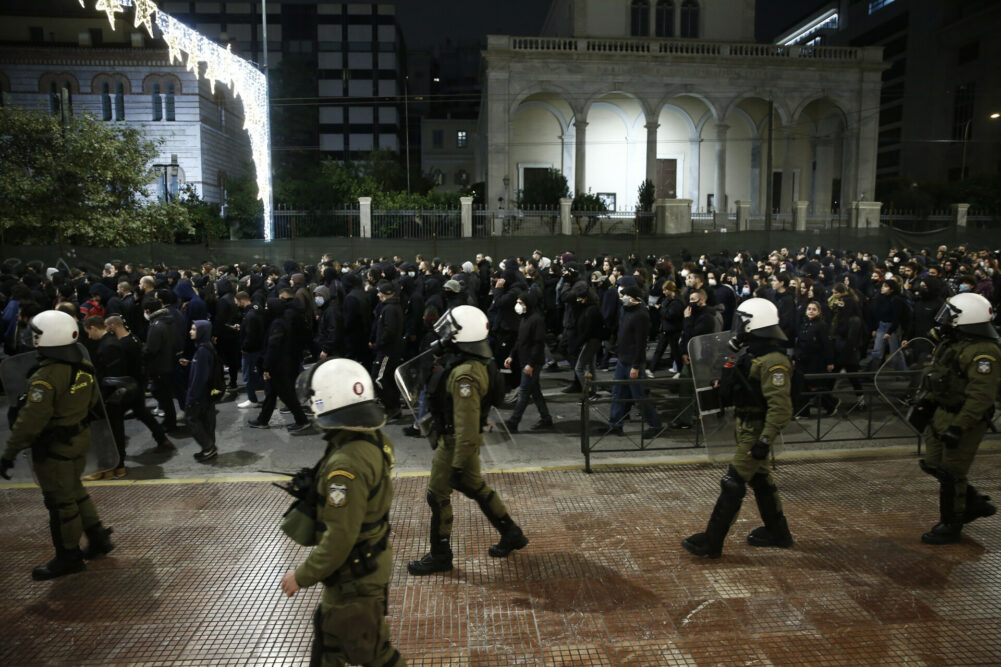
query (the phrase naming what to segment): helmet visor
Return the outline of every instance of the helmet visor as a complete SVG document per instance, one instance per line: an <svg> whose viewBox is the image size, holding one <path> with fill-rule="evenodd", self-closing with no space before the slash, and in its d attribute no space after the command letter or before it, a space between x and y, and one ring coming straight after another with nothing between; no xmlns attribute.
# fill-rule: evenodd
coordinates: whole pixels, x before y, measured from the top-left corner
<svg viewBox="0 0 1001 667"><path fill-rule="evenodd" d="M462 328L458 323L454 317L450 308L438 320L434 325L433 329L438 338L442 342L450 342Z"/></svg>
<svg viewBox="0 0 1001 667"><path fill-rule="evenodd" d="M296 396L300 404L311 404L310 399L313 394L311 386L312 378L315 370L320 364L318 363L313 366L299 373L296 380L295 387Z"/></svg>
<svg viewBox="0 0 1001 667"><path fill-rule="evenodd" d="M935 323L941 326L949 327L953 326L956 316L962 312L962 310L953 305L948 300L941 306L934 319Z"/></svg>

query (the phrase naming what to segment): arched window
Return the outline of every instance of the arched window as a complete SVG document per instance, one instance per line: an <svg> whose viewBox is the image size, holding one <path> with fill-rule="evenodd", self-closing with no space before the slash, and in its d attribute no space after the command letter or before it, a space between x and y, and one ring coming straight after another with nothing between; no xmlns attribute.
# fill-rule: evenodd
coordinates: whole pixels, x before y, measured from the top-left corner
<svg viewBox="0 0 1001 667"><path fill-rule="evenodd" d="M159 83L153 83L152 86L151 96L152 112L152 121L159 121L163 119L163 101L161 93L161 88Z"/></svg>
<svg viewBox="0 0 1001 667"><path fill-rule="evenodd" d="M647 37L650 33L649 24L650 16L648 0L632 0L630 8L630 35L636 37Z"/></svg>
<svg viewBox="0 0 1001 667"><path fill-rule="evenodd" d="M673 0L659 0L656 6L655 27L655 34L659 37L674 37L674 12L675 8Z"/></svg>
<svg viewBox="0 0 1001 667"><path fill-rule="evenodd" d="M115 84L115 112L116 120L121 121L125 120L125 110L124 89L124 85L120 82Z"/></svg>
<svg viewBox="0 0 1001 667"><path fill-rule="evenodd" d="M684 0L681 6L680 29L680 36L686 38L695 38L699 37L699 16L700 10L698 0Z"/></svg>
<svg viewBox="0 0 1001 667"><path fill-rule="evenodd" d="M102 115L103 121L113 121L112 108L112 104L109 85L107 82L101 83L101 93Z"/></svg>
<svg viewBox="0 0 1001 667"><path fill-rule="evenodd" d="M166 120L170 122L175 121L175 84L172 82L167 82L166 87L166 94L164 102Z"/></svg>
<svg viewBox="0 0 1001 667"><path fill-rule="evenodd" d="M50 112L53 115L58 115L60 111L60 97L59 90L55 81L51 81L49 84Z"/></svg>

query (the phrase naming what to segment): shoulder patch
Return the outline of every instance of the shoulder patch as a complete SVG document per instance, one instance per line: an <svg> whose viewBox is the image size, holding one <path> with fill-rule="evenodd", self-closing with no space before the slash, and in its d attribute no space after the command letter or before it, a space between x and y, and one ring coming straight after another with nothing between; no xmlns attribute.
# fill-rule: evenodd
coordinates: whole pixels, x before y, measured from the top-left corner
<svg viewBox="0 0 1001 667"><path fill-rule="evenodd" d="M976 363L976 367L977 373L986 375L991 373L993 369L993 358L986 355L977 358Z"/></svg>
<svg viewBox="0 0 1001 667"><path fill-rule="evenodd" d="M331 479L337 476L343 476L349 479L356 479L354 474L344 470L334 470L328 474L327 479Z"/></svg>
<svg viewBox="0 0 1001 667"><path fill-rule="evenodd" d="M327 500L328 505L335 507L341 507L347 504L348 500L348 491L346 485L336 484L331 484L328 489Z"/></svg>
<svg viewBox="0 0 1001 667"><path fill-rule="evenodd" d="M39 403L43 401L44 395L44 390L40 388L31 388L28 394L28 401L34 403Z"/></svg>
<svg viewBox="0 0 1001 667"><path fill-rule="evenodd" d="M769 370L771 384L776 387L781 387L786 384L787 374L787 370L781 366L776 366Z"/></svg>
<svg viewBox="0 0 1001 667"><path fill-rule="evenodd" d="M460 382L458 386L459 395L464 398L470 397L472 392L471 383L467 382Z"/></svg>

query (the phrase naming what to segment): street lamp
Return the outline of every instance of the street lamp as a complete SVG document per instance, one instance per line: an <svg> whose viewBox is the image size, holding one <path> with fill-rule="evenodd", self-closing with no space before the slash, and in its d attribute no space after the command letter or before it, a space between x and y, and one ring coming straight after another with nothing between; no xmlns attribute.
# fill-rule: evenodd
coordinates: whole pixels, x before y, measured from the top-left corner
<svg viewBox="0 0 1001 667"><path fill-rule="evenodd" d="M973 120L973 116L964 123L963 136L962 138L963 146L960 177L960 181L965 181L966 177L967 148L970 129ZM1001 112L994 112L988 115L988 120L996 120L1001 118Z"/></svg>

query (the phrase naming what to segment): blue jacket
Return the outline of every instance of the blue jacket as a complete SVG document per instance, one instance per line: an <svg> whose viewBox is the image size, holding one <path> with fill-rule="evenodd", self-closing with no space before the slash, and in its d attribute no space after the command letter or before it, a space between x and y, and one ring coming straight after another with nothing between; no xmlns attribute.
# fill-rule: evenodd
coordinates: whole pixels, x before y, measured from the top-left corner
<svg viewBox="0 0 1001 667"><path fill-rule="evenodd" d="M189 377L185 403L185 407L197 403L205 403L209 402L211 386L211 378L214 365L216 352L211 342L211 323L206 320L197 320L193 323L196 329L196 336L194 340L196 350L189 366Z"/></svg>

